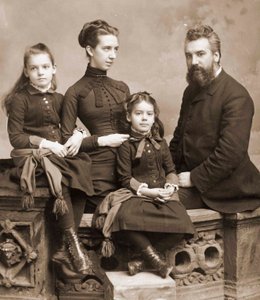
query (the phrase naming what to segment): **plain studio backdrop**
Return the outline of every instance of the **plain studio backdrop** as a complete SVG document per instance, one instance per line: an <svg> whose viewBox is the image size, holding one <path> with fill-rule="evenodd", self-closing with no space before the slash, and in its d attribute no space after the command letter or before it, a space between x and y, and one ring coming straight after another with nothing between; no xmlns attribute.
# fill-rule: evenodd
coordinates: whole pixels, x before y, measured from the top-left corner
<svg viewBox="0 0 260 300"><path fill-rule="evenodd" d="M234 77L246 87L254 100L255 108L255 113L251 136L249 152L252 159L256 165L260 168L260 91L259 87L260 79L260 0L131 0L0 0L0 98L7 92L18 78L22 70L23 58L24 51L27 46L42 42L49 46L55 56L57 67L58 91L64 93L69 86L83 76L87 65L87 61L84 49L79 46L77 39L78 34L84 23L101 18L120 29L120 48L118 57L114 65L108 74L113 78L125 81L129 86L132 92L143 90L150 92L159 102L161 113L161 118L165 124L166 138L169 140L176 125L183 91L186 85L186 66L183 48L183 43L186 31L188 27L198 22L205 23L212 26L219 35L222 43L222 65L229 74ZM6 132L6 125L7 119L2 110L0 116L0 158L8 158L11 149Z"/></svg>

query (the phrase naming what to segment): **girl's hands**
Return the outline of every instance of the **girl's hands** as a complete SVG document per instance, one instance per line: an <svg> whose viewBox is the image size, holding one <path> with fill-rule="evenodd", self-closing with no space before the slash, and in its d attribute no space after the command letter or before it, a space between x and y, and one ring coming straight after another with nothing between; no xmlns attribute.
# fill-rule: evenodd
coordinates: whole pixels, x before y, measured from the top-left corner
<svg viewBox="0 0 260 300"><path fill-rule="evenodd" d="M165 183L164 189L168 191L170 195L170 197L176 192L180 189L179 188L178 185L173 184L169 183Z"/></svg>
<svg viewBox="0 0 260 300"><path fill-rule="evenodd" d="M127 134L121 134L115 133L117 134L111 134L104 136L98 137L98 145L102 147L106 146L113 147L118 147L125 141L129 138L129 135Z"/></svg>
<svg viewBox="0 0 260 300"><path fill-rule="evenodd" d="M75 131L73 134L67 141L64 145L67 149L67 155L70 156L75 156L78 152L81 145L82 141L84 137L82 133L78 131Z"/></svg>
<svg viewBox="0 0 260 300"><path fill-rule="evenodd" d="M170 200L180 201L177 193L176 192L177 191L176 187L172 186L173 185L169 185L164 188L154 188L142 187L139 191L140 195L152 198L158 202L165 203ZM172 197L175 192L177 197Z"/></svg>
<svg viewBox="0 0 260 300"><path fill-rule="evenodd" d="M171 196L171 191L167 191L166 189L160 188L150 188L144 187L139 190L140 194L147 197L153 198L153 199L158 197L163 199L166 200Z"/></svg>
<svg viewBox="0 0 260 300"><path fill-rule="evenodd" d="M53 153L60 157L65 157L67 154L67 150L65 146L57 142L53 142L48 140L43 140L41 143L41 148L49 149Z"/></svg>

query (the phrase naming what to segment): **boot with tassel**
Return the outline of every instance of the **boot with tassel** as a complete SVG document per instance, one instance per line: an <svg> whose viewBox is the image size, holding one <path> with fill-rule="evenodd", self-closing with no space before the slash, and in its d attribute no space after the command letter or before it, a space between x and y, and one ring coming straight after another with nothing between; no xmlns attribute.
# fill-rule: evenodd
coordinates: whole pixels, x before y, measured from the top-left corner
<svg viewBox="0 0 260 300"><path fill-rule="evenodd" d="M145 250L142 250L142 253L144 258L152 267L156 269L162 278L166 278L171 272L173 268L173 266L168 265L166 261L162 258L160 256L156 249L155 250L152 246L148 246Z"/></svg>
<svg viewBox="0 0 260 300"><path fill-rule="evenodd" d="M80 246L80 245L77 234L72 227L70 228L65 230L64 233L65 241L65 245L68 251L70 259L75 271L80 273L83 274L87 274L89 270L91 265L91 261L87 258L85 256Z"/></svg>

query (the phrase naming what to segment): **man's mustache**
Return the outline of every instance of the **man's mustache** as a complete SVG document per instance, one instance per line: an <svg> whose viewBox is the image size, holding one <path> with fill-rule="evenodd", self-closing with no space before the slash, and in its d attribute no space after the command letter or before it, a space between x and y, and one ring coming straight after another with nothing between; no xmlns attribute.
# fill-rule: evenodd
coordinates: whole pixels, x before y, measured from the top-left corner
<svg viewBox="0 0 260 300"><path fill-rule="evenodd" d="M196 71L203 71L205 70L201 67L196 65L195 65L191 66L191 68L189 69L189 73L192 73Z"/></svg>

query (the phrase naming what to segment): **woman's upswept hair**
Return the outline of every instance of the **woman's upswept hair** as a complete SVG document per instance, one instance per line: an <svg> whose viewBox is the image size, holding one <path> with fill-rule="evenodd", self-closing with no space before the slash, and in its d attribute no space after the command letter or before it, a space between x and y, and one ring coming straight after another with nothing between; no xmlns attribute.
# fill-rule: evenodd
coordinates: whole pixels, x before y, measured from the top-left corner
<svg viewBox="0 0 260 300"><path fill-rule="evenodd" d="M207 38L211 47L211 50L214 54L214 52L218 52L221 59L221 42L219 37L215 31L208 25L198 24L188 30L186 34L185 44L187 42L188 42L196 40L200 38Z"/></svg>
<svg viewBox="0 0 260 300"><path fill-rule="evenodd" d="M48 55L50 59L53 66L55 65L54 57L53 56L50 50L46 45L42 43L38 43L30 47L27 47L24 54L23 70L20 76L14 85L11 89L4 97L2 101L2 107L7 113L8 114L10 106L13 96L17 93L21 91L27 86L29 82L29 78L25 76L24 72L24 68L28 67L27 66L28 61L31 55L40 54L44 53ZM52 78L52 88L54 91L57 87L55 73Z"/></svg>
<svg viewBox="0 0 260 300"><path fill-rule="evenodd" d="M144 101L150 104L154 107L155 121L151 129L151 132L154 137L158 134L162 137L164 136L164 128L163 124L159 118L159 115L160 111L158 105L156 101L151 95L151 94L145 91L142 92L134 93L127 98L125 104L125 108L126 114L130 115L133 110L135 105L143 101Z"/></svg>
<svg viewBox="0 0 260 300"><path fill-rule="evenodd" d="M119 35L119 31L117 28L110 25L105 21L100 19L91 22L85 23L82 29L79 34L78 39L79 43L81 47L85 48L88 46L92 46L90 47L95 48L99 42L98 37L101 35L113 35L117 36Z"/></svg>

